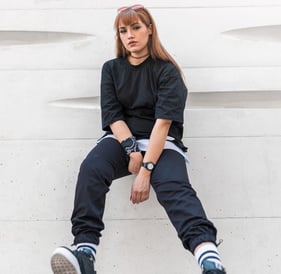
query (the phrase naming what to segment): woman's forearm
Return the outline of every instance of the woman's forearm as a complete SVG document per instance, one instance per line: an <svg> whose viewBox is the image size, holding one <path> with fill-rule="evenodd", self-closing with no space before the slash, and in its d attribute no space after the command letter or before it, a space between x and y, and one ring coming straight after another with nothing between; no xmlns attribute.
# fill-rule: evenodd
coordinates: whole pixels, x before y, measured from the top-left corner
<svg viewBox="0 0 281 274"><path fill-rule="evenodd" d="M157 163L158 160L163 150L170 126L172 121L170 120L161 119L157 119L151 133L148 146L147 151L144 157L144 162L150 162Z"/></svg>
<svg viewBox="0 0 281 274"><path fill-rule="evenodd" d="M120 120L118 120L110 125L110 127L114 135L120 143L126 139L132 136L132 134L129 128L125 122L126 121Z"/></svg>

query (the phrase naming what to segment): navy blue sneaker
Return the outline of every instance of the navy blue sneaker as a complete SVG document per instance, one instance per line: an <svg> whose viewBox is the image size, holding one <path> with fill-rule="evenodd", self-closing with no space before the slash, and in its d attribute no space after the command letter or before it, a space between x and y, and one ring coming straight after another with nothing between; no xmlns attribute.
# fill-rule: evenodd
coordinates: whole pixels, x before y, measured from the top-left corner
<svg viewBox="0 0 281 274"><path fill-rule="evenodd" d="M215 263L214 262L205 260L204 262L203 260L203 270L202 274L226 274L226 272L223 266Z"/></svg>
<svg viewBox="0 0 281 274"><path fill-rule="evenodd" d="M53 271L54 274L96 274L96 271L94 269L94 258L91 252L89 252L86 250L81 251L76 250L72 251L66 247L58 247L53 253L51 259L51 267Z"/></svg>

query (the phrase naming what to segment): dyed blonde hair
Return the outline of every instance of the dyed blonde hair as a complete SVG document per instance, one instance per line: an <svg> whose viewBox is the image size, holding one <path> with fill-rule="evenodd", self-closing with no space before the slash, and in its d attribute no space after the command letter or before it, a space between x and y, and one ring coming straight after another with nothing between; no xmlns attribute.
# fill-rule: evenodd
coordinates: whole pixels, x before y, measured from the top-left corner
<svg viewBox="0 0 281 274"><path fill-rule="evenodd" d="M156 25L151 15L147 9L143 7L137 9L133 9L129 7L129 8L119 13L116 17L114 25L114 28L116 32L116 56L119 58L124 58L129 57L130 53L124 46L120 38L119 30L119 26L121 22L125 25L129 25L134 22L139 20L146 25L147 28L151 27L152 33L149 38L148 44L148 48L150 56L154 59L159 59L165 61L169 61L173 63L176 67L180 74L182 75L181 69L177 63L171 55L167 51L163 46L160 41L157 30Z"/></svg>

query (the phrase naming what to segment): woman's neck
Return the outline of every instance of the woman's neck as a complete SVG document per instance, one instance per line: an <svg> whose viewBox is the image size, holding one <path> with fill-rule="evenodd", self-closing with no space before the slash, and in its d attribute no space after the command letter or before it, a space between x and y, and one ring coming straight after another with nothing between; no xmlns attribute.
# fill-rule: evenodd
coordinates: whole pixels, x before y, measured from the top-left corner
<svg viewBox="0 0 281 274"><path fill-rule="evenodd" d="M146 54L139 55L135 55L131 54L130 57L134 59L141 59L149 56L149 53L144 53Z"/></svg>
<svg viewBox="0 0 281 274"><path fill-rule="evenodd" d="M128 61L133 65L137 65L141 63L149 57L151 55L148 53L147 53L140 55L132 54L128 56Z"/></svg>

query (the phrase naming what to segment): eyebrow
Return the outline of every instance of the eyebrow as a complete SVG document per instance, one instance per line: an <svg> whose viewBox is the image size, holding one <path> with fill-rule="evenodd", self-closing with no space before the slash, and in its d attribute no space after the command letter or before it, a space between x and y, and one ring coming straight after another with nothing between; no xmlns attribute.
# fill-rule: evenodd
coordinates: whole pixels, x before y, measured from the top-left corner
<svg viewBox="0 0 281 274"><path fill-rule="evenodd" d="M129 25L124 26L120 26L119 29L124 29L128 26L133 26L141 23L138 21L136 22L134 22Z"/></svg>

